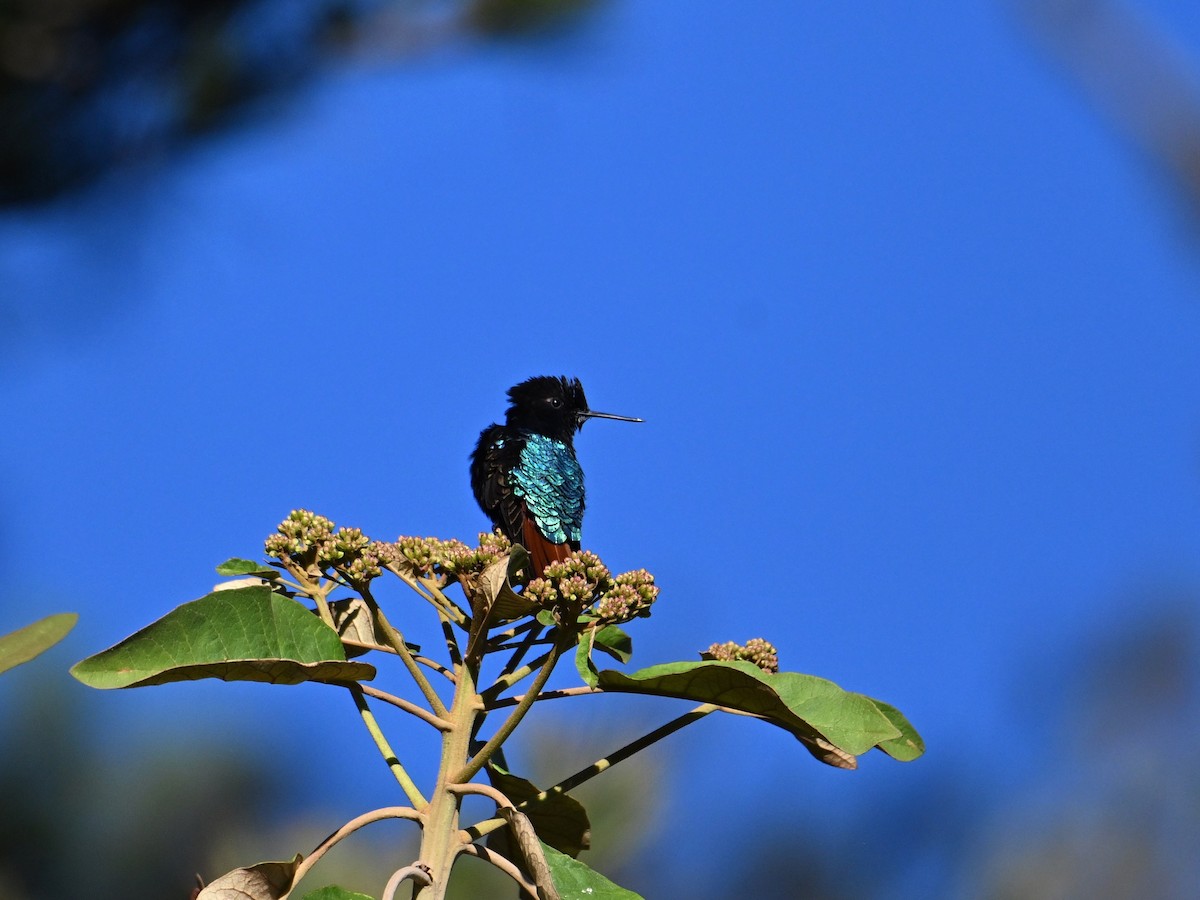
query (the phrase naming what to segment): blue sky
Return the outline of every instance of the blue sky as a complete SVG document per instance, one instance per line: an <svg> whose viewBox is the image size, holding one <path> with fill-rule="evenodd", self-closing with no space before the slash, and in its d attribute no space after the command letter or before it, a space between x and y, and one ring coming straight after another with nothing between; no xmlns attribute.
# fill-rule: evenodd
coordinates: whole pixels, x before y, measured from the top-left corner
<svg viewBox="0 0 1200 900"><path fill-rule="evenodd" d="M506 387L535 373L579 375L595 408L645 417L644 426L591 422L576 443L590 486L584 542L616 569L649 567L664 588L653 620L635 626L636 664L690 658L710 641L765 635L781 647L782 664L894 702L926 736L928 756L908 767L870 756L852 777L816 766L788 738L740 721L702 724L659 748L705 785L700 796L772 790L782 818L797 797L853 817L927 767L973 765L1002 783L1022 767L1002 749L1023 719L1020 677L1070 656L1087 636L1137 618L1126 592L1148 581L1197 577L1200 285L1193 232L1167 181L1111 130L1001 6L937 4L920 8L614 2L584 30L548 43L459 48L415 60L337 68L271 116L102 188L77 205L0 217L0 276L23 310L0 382L12 437L0 449L4 539L42 559L67 543L87 558L44 572L24 564L0 592L0 631L35 617L23 604L81 612L71 660L107 645L213 584L212 566L229 555L248 555L292 507L309 507L382 538L412 533L470 537L485 524L469 493L465 459L480 428L502 415ZM114 752L137 755L137 736L168 720L239 733L266 689L187 685L87 698L97 713L129 723ZM305 688L264 714L286 734L314 705ZM1195 14L1163 2L1155 10L1184 43L1198 35ZM714 847L737 828L734 816L706 823ZM676 812L703 808L680 794ZM695 864L676 846L670 865Z"/></svg>

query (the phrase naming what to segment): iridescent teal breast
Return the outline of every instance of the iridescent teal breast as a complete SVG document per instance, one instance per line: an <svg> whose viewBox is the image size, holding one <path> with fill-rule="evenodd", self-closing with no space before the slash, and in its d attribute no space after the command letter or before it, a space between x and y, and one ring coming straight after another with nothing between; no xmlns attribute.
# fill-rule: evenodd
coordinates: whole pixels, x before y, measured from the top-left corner
<svg viewBox="0 0 1200 900"><path fill-rule="evenodd" d="M525 433L519 464L508 475L514 494L523 498L527 509L542 535L553 543L578 543L581 539L581 527L585 499L583 473L571 447L564 442L534 433Z"/></svg>

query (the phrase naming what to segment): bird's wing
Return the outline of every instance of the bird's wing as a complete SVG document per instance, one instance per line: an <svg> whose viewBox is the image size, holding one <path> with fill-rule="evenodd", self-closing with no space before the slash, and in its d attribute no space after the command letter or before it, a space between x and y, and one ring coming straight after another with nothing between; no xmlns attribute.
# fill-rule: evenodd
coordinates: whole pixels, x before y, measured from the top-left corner
<svg viewBox="0 0 1200 900"><path fill-rule="evenodd" d="M525 501L513 493L508 474L519 462L524 440L519 436L510 435L502 426L493 424L483 431L471 459L471 478L474 495L481 508L494 524L511 540L520 542L526 514Z"/></svg>

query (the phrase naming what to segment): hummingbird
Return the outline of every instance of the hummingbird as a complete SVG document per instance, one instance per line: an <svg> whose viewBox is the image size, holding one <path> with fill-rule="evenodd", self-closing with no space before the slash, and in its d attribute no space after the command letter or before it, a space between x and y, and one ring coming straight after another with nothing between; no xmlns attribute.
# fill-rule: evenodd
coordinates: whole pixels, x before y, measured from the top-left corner
<svg viewBox="0 0 1200 900"><path fill-rule="evenodd" d="M580 548L582 519L585 505L584 477L572 440L587 419L599 418L638 422L642 419L590 410L579 379L539 375L509 388L505 425L492 424L483 430L471 457L470 473L473 493L482 510L509 540L528 549L533 565L533 577L539 577L548 563L561 560Z"/></svg>

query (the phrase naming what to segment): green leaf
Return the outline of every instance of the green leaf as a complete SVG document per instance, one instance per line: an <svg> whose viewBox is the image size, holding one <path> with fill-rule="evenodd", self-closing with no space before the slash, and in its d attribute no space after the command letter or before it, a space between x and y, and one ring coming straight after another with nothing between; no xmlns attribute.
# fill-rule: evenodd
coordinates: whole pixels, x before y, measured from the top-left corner
<svg viewBox="0 0 1200 900"><path fill-rule="evenodd" d="M70 671L83 684L104 689L143 686L206 678L296 685L307 681L370 680L376 674L373 665L347 661L339 636L303 605L278 594L264 585L215 592L183 605L109 649L80 661Z"/></svg>
<svg viewBox="0 0 1200 900"><path fill-rule="evenodd" d="M886 716L900 732L901 736L896 739L879 743L879 749L896 759L905 762L913 760L922 755L925 749L924 741L900 711L888 704L881 701L872 699L872 701L882 714Z"/></svg>
<svg viewBox="0 0 1200 900"><path fill-rule="evenodd" d="M600 687L606 690L660 695L711 703L757 715L793 733L821 761L843 768L855 768L855 756L877 746L900 752L899 743L908 746L910 757L920 739L910 725L907 739L900 726L871 699L845 690L827 680L799 673L766 673L750 662L703 661L662 664L627 675L608 669L599 674Z"/></svg>
<svg viewBox="0 0 1200 900"><path fill-rule="evenodd" d="M622 663L628 663L633 654L632 640L626 632L616 625L606 625L597 632L595 638L595 649L605 652Z"/></svg>
<svg viewBox="0 0 1200 900"><path fill-rule="evenodd" d="M205 886L195 900L277 900L284 897L291 889L296 870L304 856L298 854L292 860L265 862L249 867L235 869Z"/></svg>
<svg viewBox="0 0 1200 900"><path fill-rule="evenodd" d="M575 663L577 670L585 684L594 688L598 683L598 672L591 659L591 652L596 633L594 629L589 629L580 635L576 648Z"/></svg>
<svg viewBox="0 0 1200 900"><path fill-rule="evenodd" d="M543 849L555 886L562 900L642 900L640 895L620 887L583 863L544 844Z"/></svg>
<svg viewBox="0 0 1200 900"><path fill-rule="evenodd" d="M301 900L374 900L374 898L361 893L348 891L338 886L326 886L307 893Z"/></svg>
<svg viewBox="0 0 1200 900"><path fill-rule="evenodd" d="M230 558L215 568L217 573L223 576L234 576L257 575L266 578L275 578L280 575L279 571L260 562L238 558Z"/></svg>
<svg viewBox="0 0 1200 900"><path fill-rule="evenodd" d="M490 782L516 805L527 803L521 810L529 819L541 841L572 857L590 847L590 822L585 809L576 799L560 791L552 792L540 800L533 800L543 792L531 782L510 773L494 763L488 763L487 772Z"/></svg>
<svg viewBox="0 0 1200 900"><path fill-rule="evenodd" d="M0 636L0 673L33 659L59 642L75 625L79 616L74 613L62 613L46 617L8 634Z"/></svg>

